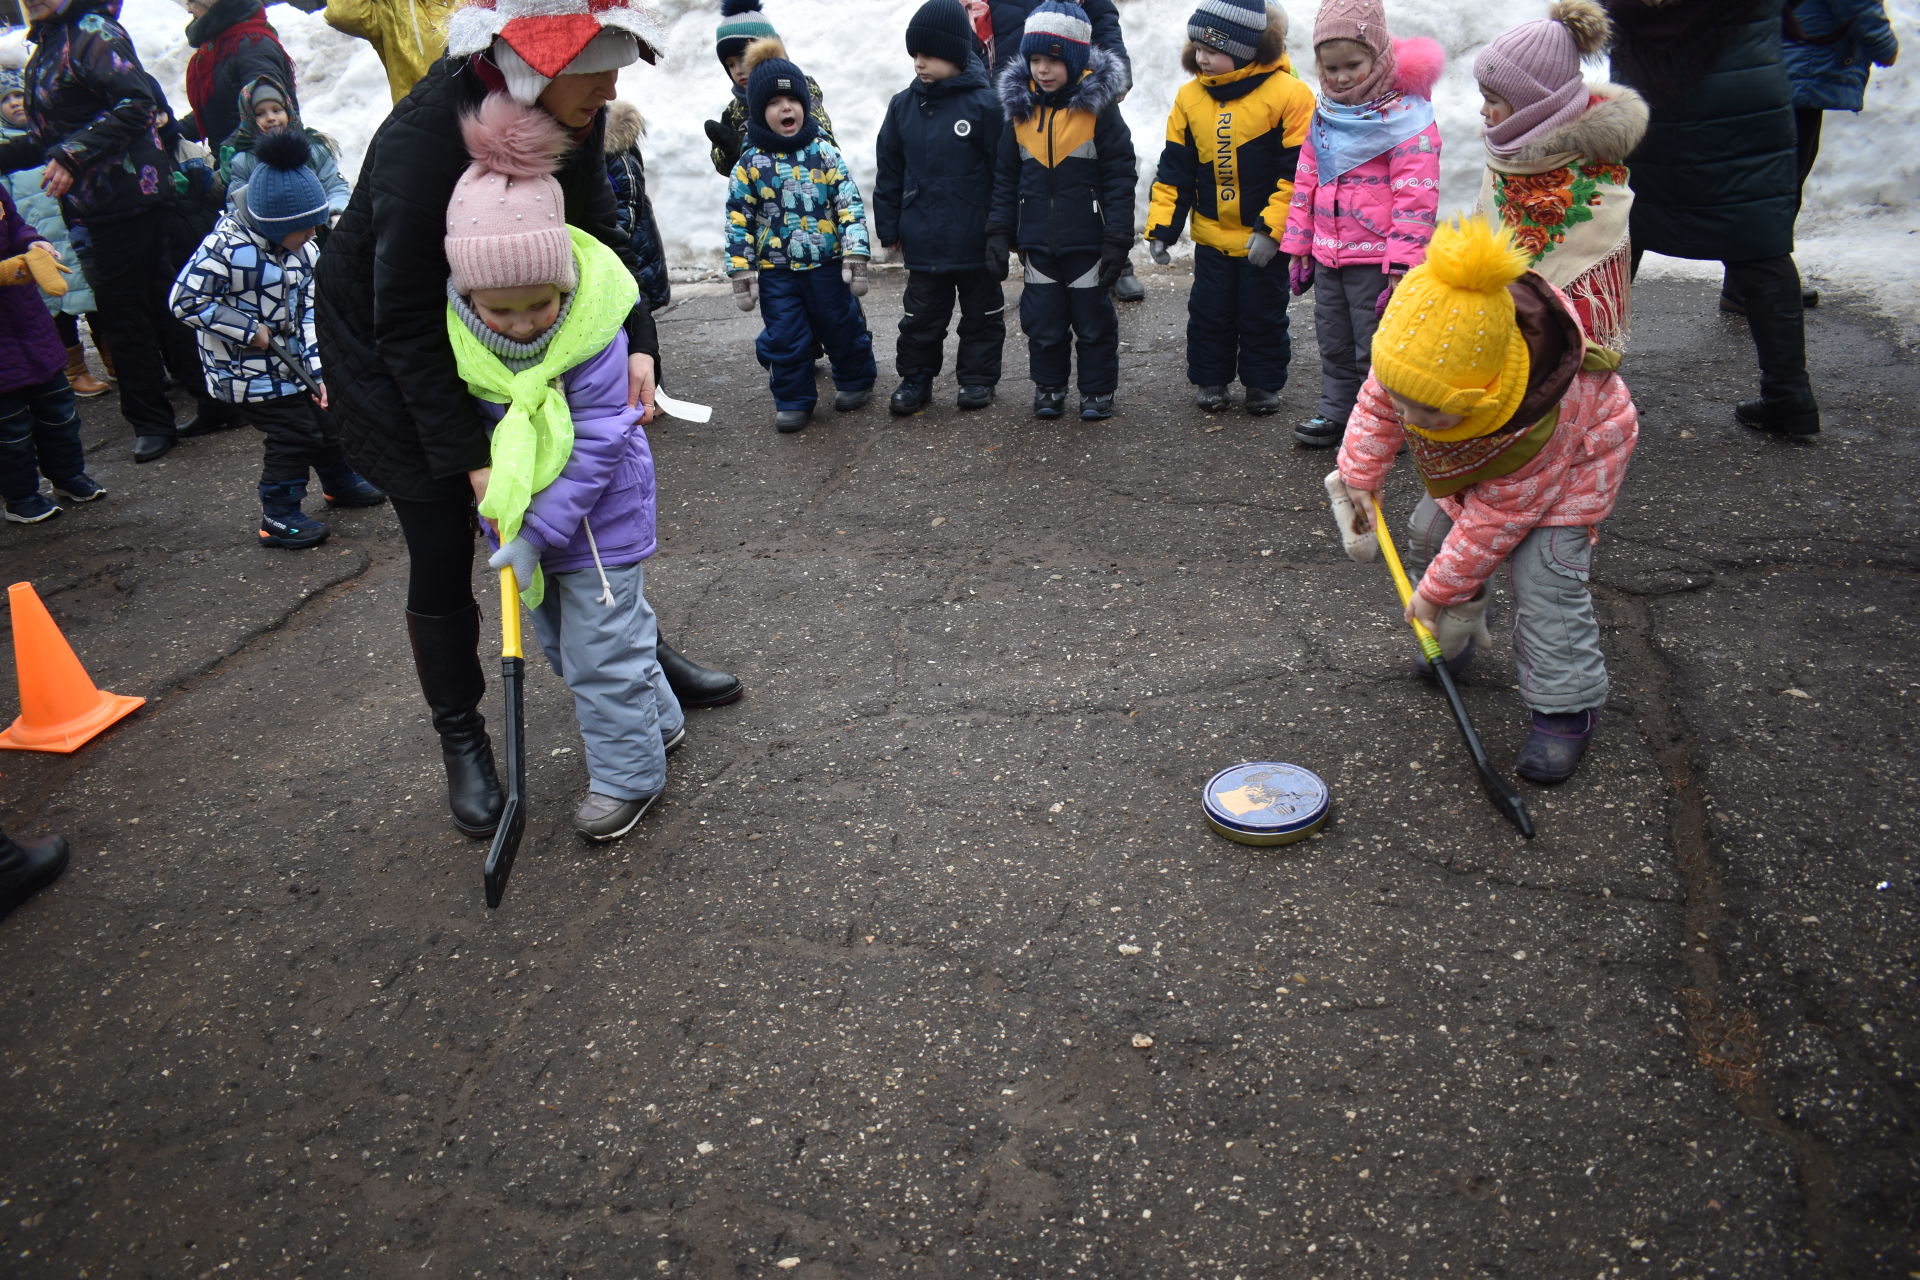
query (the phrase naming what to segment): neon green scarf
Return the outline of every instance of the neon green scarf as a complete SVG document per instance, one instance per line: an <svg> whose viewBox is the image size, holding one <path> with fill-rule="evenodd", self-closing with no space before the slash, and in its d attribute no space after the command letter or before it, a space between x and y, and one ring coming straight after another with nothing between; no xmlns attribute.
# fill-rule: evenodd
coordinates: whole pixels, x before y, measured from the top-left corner
<svg viewBox="0 0 1920 1280"><path fill-rule="evenodd" d="M479 512L494 522L503 544L519 534L531 498L557 478L571 454L574 437L569 405L560 384L561 376L601 352L620 330L639 297L636 280L610 248L575 227L567 227L580 280L568 312L549 341L538 364L515 374L474 335L449 304L446 324L459 371L474 397L508 406L491 439L491 477ZM544 576L538 570L521 595L528 608L537 607L544 596Z"/></svg>

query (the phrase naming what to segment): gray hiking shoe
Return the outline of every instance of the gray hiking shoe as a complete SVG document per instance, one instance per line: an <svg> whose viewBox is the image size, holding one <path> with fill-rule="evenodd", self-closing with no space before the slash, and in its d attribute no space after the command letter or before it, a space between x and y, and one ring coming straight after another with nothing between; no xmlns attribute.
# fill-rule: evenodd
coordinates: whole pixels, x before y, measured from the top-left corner
<svg viewBox="0 0 1920 1280"><path fill-rule="evenodd" d="M628 834L661 793L657 792L636 800L623 800L591 791L576 811L575 828L583 837L598 842L614 840Z"/></svg>

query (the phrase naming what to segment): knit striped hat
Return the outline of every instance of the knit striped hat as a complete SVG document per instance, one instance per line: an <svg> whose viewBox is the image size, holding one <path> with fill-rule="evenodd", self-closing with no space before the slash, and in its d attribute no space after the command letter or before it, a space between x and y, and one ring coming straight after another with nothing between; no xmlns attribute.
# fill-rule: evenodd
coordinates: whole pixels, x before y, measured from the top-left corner
<svg viewBox="0 0 1920 1280"><path fill-rule="evenodd" d="M293 232L324 227L329 219L328 197L310 164L312 151L305 135L289 128L262 137L254 146L255 168L243 190L242 211L246 220L265 238L276 242Z"/></svg>
<svg viewBox="0 0 1920 1280"><path fill-rule="evenodd" d="M760 9L758 0L724 0L721 7L722 17L716 33L716 53L723 65L730 58L743 55L748 45L755 40L765 38L777 38L778 32Z"/></svg>
<svg viewBox="0 0 1920 1280"><path fill-rule="evenodd" d="M1258 44L1267 27L1268 17L1264 0L1202 0L1189 21L1188 34L1191 41L1223 52L1240 64L1249 63L1255 56Z"/></svg>
<svg viewBox="0 0 1920 1280"><path fill-rule="evenodd" d="M1070 84L1079 80L1086 70L1091 50L1092 28L1086 13L1080 5L1069 0L1043 0L1027 18L1018 53L1022 59L1037 55L1056 59L1068 64Z"/></svg>

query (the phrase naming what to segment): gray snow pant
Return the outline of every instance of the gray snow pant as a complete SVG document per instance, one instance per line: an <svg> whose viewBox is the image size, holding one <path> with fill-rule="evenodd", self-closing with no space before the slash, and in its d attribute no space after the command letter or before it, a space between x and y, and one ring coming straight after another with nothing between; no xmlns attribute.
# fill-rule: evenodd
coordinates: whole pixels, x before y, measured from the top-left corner
<svg viewBox="0 0 1920 1280"><path fill-rule="evenodd" d="M1371 343L1379 321L1374 311L1381 291L1386 287L1387 273L1380 266L1362 265L1334 268L1316 263L1313 270L1314 316L1322 369L1322 387L1318 413L1345 428L1371 364Z"/></svg>
<svg viewBox="0 0 1920 1280"><path fill-rule="evenodd" d="M1607 702L1609 683L1588 583L1593 549L1586 526L1540 526L1535 526L1507 557L1508 584L1515 606L1514 648L1521 695L1529 709L1557 715L1598 708ZM1430 496L1423 496L1409 520L1410 539L1404 565L1416 585L1454 525Z"/></svg>
<svg viewBox="0 0 1920 1280"><path fill-rule="evenodd" d="M549 662L574 694L592 792L622 800L636 800L663 790L667 778L663 739L680 729L685 717L656 658L657 618L645 598L642 564L605 569L615 603L603 603L600 576L593 568L545 574L545 597L533 613L534 628Z"/></svg>

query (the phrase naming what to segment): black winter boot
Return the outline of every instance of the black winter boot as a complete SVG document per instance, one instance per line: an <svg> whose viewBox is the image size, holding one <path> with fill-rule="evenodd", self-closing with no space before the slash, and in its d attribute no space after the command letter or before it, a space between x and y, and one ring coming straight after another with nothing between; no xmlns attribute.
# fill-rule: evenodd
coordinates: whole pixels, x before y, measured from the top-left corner
<svg viewBox="0 0 1920 1280"><path fill-rule="evenodd" d="M57 879L68 865L69 847L65 837L55 836L24 842L15 841L0 830L0 920L34 894Z"/></svg>
<svg viewBox="0 0 1920 1280"><path fill-rule="evenodd" d="M471 839L491 837L505 802L479 704L486 690L478 653L480 614L475 604L455 613L437 616L407 611L408 628L419 682L440 739L448 782L449 807L456 827Z"/></svg>
<svg viewBox="0 0 1920 1280"><path fill-rule="evenodd" d="M733 674L702 667L675 651L660 635L656 644L657 659L667 677L670 686L683 709L702 709L728 704L740 698L744 691L743 683Z"/></svg>

